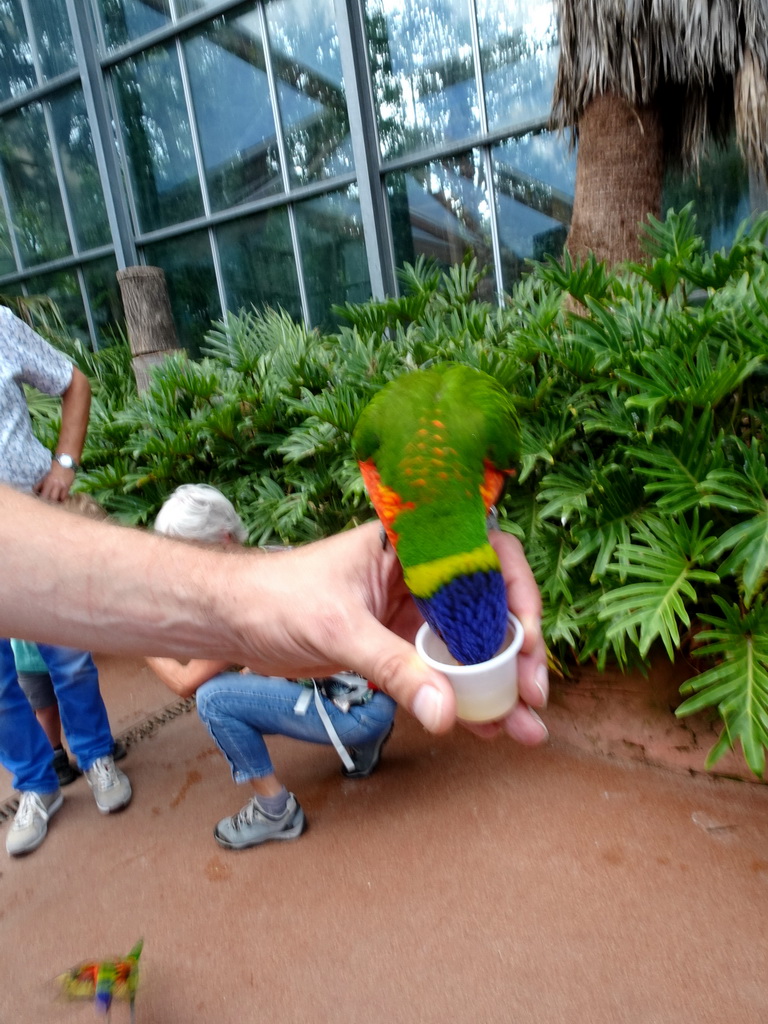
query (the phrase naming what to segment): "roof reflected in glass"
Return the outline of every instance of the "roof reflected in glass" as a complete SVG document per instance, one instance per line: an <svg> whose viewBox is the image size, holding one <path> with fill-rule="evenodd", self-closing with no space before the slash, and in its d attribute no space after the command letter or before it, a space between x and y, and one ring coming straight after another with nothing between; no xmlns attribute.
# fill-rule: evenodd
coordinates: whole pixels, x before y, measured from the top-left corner
<svg viewBox="0 0 768 1024"><path fill-rule="evenodd" d="M262 34L256 13L248 12L237 17L216 19L206 29L185 38L184 47L211 208L221 210L270 195L281 189L282 184L274 118L270 101Z"/></svg>

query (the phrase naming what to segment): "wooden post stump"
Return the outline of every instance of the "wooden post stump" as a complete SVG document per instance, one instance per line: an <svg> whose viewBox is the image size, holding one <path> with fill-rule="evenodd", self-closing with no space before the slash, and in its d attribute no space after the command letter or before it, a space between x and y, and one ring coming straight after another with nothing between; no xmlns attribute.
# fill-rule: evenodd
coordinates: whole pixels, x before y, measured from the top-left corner
<svg viewBox="0 0 768 1024"><path fill-rule="evenodd" d="M146 266L132 266L116 272L121 292L130 346L133 356L133 367L139 392L145 390L149 383L149 374L151 367L162 362L168 354L180 350L172 314L164 271L160 267Z"/></svg>

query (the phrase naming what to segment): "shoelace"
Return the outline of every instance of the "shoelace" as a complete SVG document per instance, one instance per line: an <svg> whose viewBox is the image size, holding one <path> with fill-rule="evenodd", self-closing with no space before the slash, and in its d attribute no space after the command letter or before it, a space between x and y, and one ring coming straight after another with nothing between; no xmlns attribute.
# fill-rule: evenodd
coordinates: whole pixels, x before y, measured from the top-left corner
<svg viewBox="0 0 768 1024"><path fill-rule="evenodd" d="M255 820L260 821L274 823L276 819L266 816L257 805L253 798L249 803L236 814L232 819L233 827L237 830L245 826L251 825Z"/></svg>
<svg viewBox="0 0 768 1024"><path fill-rule="evenodd" d="M18 810L14 820L14 827L21 829L25 829L32 823L35 813L38 812L47 818L47 812L44 805L36 793L29 791L24 791L21 797Z"/></svg>
<svg viewBox="0 0 768 1024"><path fill-rule="evenodd" d="M107 761L103 759L98 759L91 767L89 774L93 773L95 783L98 785L99 789L105 790L117 784L118 779L115 767L111 761Z"/></svg>
<svg viewBox="0 0 768 1024"><path fill-rule="evenodd" d="M255 818L261 819L263 816L252 800L236 815L235 826L238 828L252 824Z"/></svg>

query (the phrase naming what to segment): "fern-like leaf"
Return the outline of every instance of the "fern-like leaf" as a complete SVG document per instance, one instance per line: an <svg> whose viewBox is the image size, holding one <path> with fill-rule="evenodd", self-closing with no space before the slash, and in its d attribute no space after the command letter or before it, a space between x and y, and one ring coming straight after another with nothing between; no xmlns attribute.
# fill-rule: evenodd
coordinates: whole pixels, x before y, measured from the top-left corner
<svg viewBox="0 0 768 1024"><path fill-rule="evenodd" d="M750 602L765 578L768 558L768 469L757 440L749 446L735 440L733 444L742 455L741 470L726 469L712 475L712 490L707 503L734 512L749 514L749 518L735 524L725 531L714 546L711 557L718 558L727 550L731 553L720 567L720 574L741 573L745 597Z"/></svg>
<svg viewBox="0 0 768 1024"><path fill-rule="evenodd" d="M602 596L599 618L609 622L607 636L614 637L636 627L639 631L639 649L642 656L646 655L655 641L660 638L671 660L680 642L680 623L689 628L691 621L689 609L698 599L693 583L718 584L720 578L716 573L696 567L708 561L708 554L714 542L708 535L709 524L699 527L698 516L694 516L693 524L689 526L684 520L662 520L637 526L632 545L619 545L619 561L609 567L626 575L642 578L643 582L624 585Z"/></svg>
<svg viewBox="0 0 768 1024"><path fill-rule="evenodd" d="M647 478L644 491L656 500L658 507L667 514L678 515L698 506L706 495L717 487L718 471L723 468L722 437L713 436L714 417L711 409L705 409L698 417L693 406L687 406L681 424L675 424L675 432L667 431L663 437L657 436L652 444L627 447L626 453L640 464L635 467L638 473Z"/></svg>
<svg viewBox="0 0 768 1024"><path fill-rule="evenodd" d="M737 606L715 597L722 614L700 616L707 628L698 635L694 655L700 659L715 660L715 664L684 685L681 692L691 694L675 711L681 717L715 706L724 722L724 728L718 741L708 755L706 767L711 767L728 750L740 743L747 763L756 776L763 778L765 771L765 753L768 746L768 606L759 600L745 613Z"/></svg>

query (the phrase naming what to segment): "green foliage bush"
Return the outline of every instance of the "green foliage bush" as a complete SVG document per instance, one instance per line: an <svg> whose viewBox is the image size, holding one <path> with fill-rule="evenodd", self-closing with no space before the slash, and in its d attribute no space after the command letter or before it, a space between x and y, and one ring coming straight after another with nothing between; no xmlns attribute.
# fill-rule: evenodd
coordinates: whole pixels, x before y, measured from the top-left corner
<svg viewBox="0 0 768 1024"><path fill-rule="evenodd" d="M170 358L140 398L126 388L120 355L81 357L97 392L80 485L128 523L149 523L167 494L182 481L208 481L221 487L238 506L254 543L306 541L371 517L348 441L361 407L388 379L438 359L476 366L494 376L515 396L523 424L523 453L517 476L500 506L501 527L520 536L544 597L544 632L553 655L564 664L591 659L600 667L646 665L656 649L673 658L684 647L703 668L685 687L679 715L716 707L725 725L708 765L739 742L751 770L762 777L768 743L768 471L766 467L768 319L768 260L764 243L768 218L744 227L729 252L706 253L690 209L647 224L648 262L611 271L593 261L535 263L503 309L474 299L480 275L472 263L442 274L421 260L403 274L403 297L338 309L347 325L332 336L309 332L278 312L231 314L208 333L204 359Z"/></svg>

